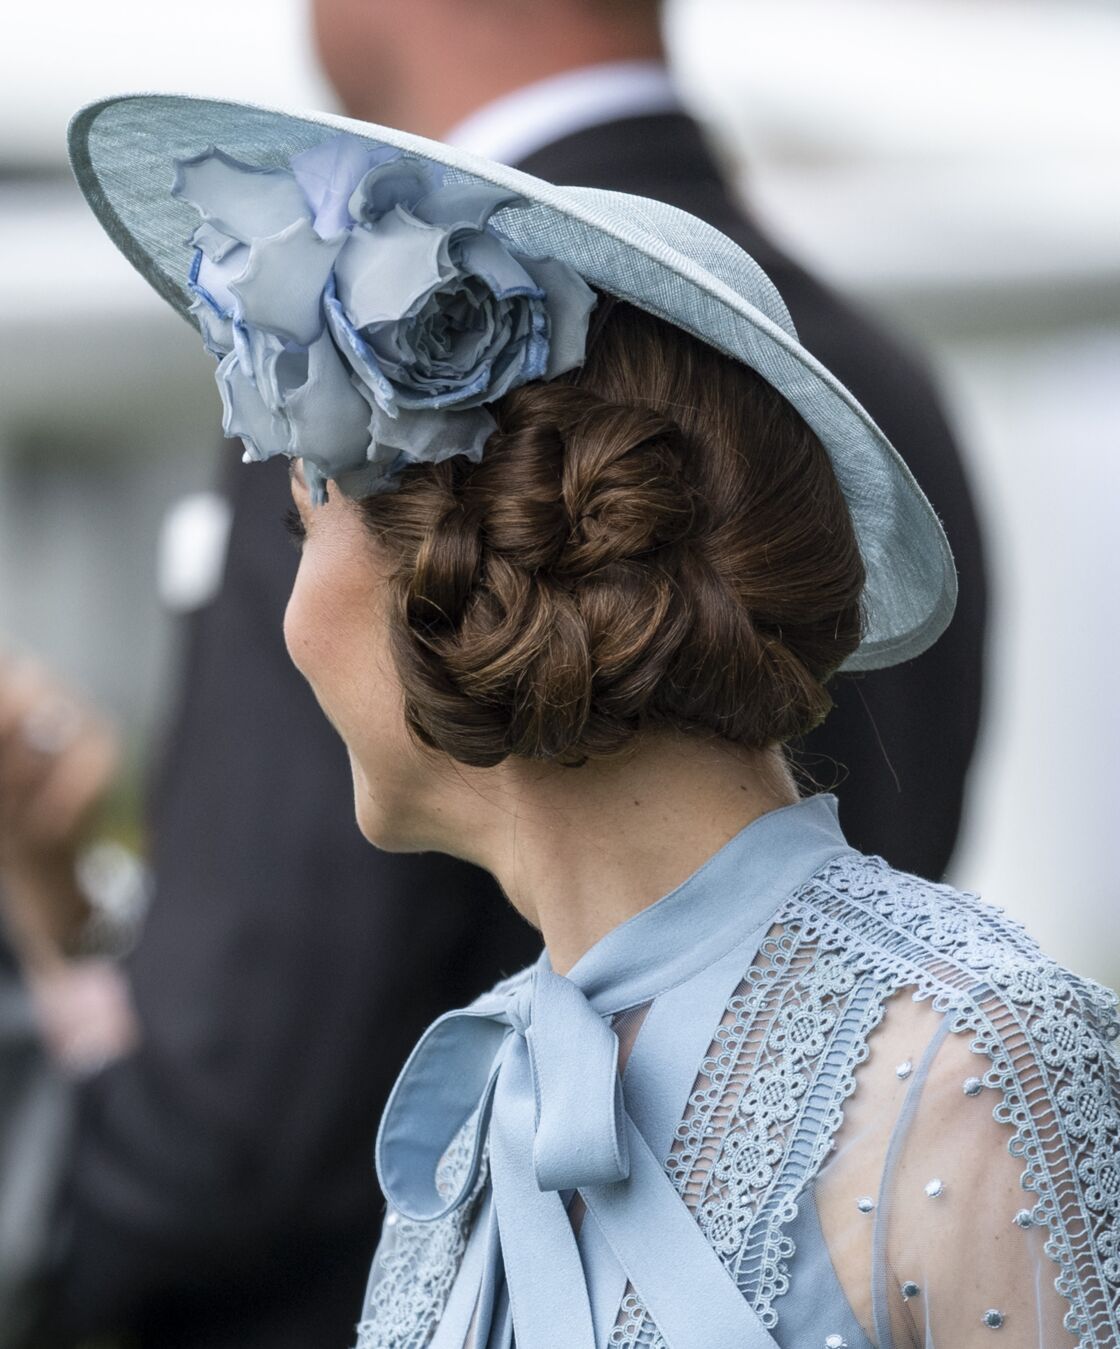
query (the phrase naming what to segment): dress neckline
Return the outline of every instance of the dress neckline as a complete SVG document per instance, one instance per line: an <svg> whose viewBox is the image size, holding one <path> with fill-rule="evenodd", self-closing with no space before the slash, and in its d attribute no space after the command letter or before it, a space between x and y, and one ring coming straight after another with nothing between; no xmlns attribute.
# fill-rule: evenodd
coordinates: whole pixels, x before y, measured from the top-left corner
<svg viewBox="0 0 1120 1349"><path fill-rule="evenodd" d="M768 926L784 898L833 858L852 851L840 829L837 798L826 792L768 812L750 822L672 890L608 932L586 952L566 974L601 1015L614 1013L644 1002L691 977L742 942L755 938L760 927ZM547 951L542 951L536 967L553 972Z"/></svg>

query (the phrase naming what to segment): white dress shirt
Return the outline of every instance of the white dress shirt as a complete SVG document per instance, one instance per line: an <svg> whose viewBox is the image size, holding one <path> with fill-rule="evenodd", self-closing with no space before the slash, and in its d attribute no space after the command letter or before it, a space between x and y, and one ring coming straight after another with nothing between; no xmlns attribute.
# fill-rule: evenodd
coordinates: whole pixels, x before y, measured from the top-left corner
<svg viewBox="0 0 1120 1349"><path fill-rule="evenodd" d="M476 109L442 136L443 141L504 163L515 164L542 147L575 132L618 118L681 110L681 100L666 64L652 60L632 60L595 64L566 71L519 88Z"/></svg>

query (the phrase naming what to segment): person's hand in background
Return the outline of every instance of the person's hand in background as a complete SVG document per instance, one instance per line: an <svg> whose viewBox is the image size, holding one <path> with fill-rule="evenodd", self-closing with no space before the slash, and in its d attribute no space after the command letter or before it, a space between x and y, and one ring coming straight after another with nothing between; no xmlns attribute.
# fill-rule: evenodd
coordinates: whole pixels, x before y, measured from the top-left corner
<svg viewBox="0 0 1120 1349"><path fill-rule="evenodd" d="M90 905L79 879L79 860L93 821L113 785L120 763L120 741L111 723L34 659L0 655L0 918L22 963L45 1039L62 1063L84 1072L123 1052L135 1042L136 1030L123 977L109 960L74 959L91 916Z"/></svg>
<svg viewBox="0 0 1120 1349"><path fill-rule="evenodd" d="M91 821L105 799L119 769L120 743L110 723L36 660L22 655L0 658L0 882L4 895L4 911L13 938L25 959L34 962L68 950L88 917L88 907L76 879L76 863Z"/></svg>

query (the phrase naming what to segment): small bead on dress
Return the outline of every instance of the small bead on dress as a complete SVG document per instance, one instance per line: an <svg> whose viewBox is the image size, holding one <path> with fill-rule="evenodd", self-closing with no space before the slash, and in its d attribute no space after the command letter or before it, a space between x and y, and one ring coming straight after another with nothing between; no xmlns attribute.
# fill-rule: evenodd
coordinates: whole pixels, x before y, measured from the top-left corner
<svg viewBox="0 0 1120 1349"><path fill-rule="evenodd" d="M932 1198L940 1197L944 1193L945 1187L944 1182L939 1178L935 1177L928 1181L924 1187L924 1192L927 1197Z"/></svg>
<svg viewBox="0 0 1120 1349"><path fill-rule="evenodd" d="M824 1343L825 1349L848 1349L848 1342L840 1333L832 1333L826 1337Z"/></svg>
<svg viewBox="0 0 1120 1349"><path fill-rule="evenodd" d="M983 1313L982 1322L986 1327L993 1329L997 1329L1003 1326L1005 1318L1003 1313L997 1309L991 1308Z"/></svg>

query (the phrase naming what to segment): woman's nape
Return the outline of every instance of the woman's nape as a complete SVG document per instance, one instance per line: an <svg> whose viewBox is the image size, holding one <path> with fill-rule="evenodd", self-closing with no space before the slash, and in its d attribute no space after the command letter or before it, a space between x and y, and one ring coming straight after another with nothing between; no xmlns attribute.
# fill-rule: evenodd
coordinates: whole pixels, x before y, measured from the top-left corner
<svg viewBox="0 0 1120 1349"><path fill-rule="evenodd" d="M565 974L599 938L679 885L742 828L766 812L796 802L798 794L781 750L752 751L714 737L701 739L668 729L640 734L631 752L621 758L590 762L577 769L513 758L486 770L451 764L441 776L444 795L432 827L436 847L487 868L496 877L513 906L542 933L554 970Z"/></svg>

